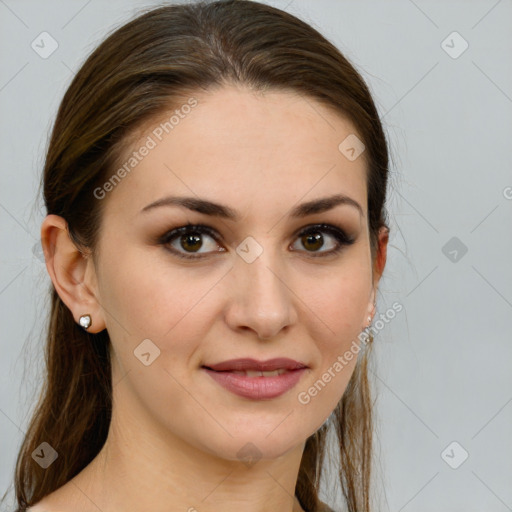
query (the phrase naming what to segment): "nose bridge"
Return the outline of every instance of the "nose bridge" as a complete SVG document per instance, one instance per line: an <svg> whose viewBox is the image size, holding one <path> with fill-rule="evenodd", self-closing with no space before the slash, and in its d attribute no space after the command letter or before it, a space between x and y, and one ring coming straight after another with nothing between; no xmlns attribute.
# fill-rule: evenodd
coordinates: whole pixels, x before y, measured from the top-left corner
<svg viewBox="0 0 512 512"><path fill-rule="evenodd" d="M249 237L237 247L238 258L235 263L233 278L235 283L232 308L234 313L231 317L232 321L238 323L237 327L248 327L257 332L259 338L269 338L277 335L280 330L294 320L292 299L290 285L286 283L286 275L279 258L279 251L272 247L271 237L265 237L266 242L258 242L253 238Z"/></svg>

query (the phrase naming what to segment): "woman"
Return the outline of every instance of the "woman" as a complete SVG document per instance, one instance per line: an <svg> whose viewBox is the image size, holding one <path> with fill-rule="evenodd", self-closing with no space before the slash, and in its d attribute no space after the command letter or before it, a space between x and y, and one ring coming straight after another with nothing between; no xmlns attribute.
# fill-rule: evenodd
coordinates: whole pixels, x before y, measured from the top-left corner
<svg viewBox="0 0 512 512"><path fill-rule="evenodd" d="M318 498L324 454L337 453L341 488L349 511L369 511L372 426L367 364L372 338L371 327L379 281L385 265L388 234L385 207L388 166L387 142L369 90L355 69L332 44L306 23L278 9L253 1L230 1L165 6L147 12L113 32L82 65L62 100L49 145L43 179L47 215L40 230L46 265L53 284L47 343L47 381L18 457L15 483L18 510L63 512L80 511L307 511L332 510ZM327 443L327 432L335 433L336 446Z"/></svg>

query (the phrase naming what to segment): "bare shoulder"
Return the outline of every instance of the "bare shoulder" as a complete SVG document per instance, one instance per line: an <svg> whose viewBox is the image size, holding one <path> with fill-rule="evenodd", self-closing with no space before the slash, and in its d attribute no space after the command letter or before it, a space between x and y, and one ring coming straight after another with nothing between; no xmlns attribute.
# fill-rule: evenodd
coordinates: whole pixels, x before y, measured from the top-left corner
<svg viewBox="0 0 512 512"><path fill-rule="evenodd" d="M23 512L76 512L76 509L70 507L64 508L60 506L53 505L43 499L39 502L31 507L23 510Z"/></svg>
<svg viewBox="0 0 512 512"><path fill-rule="evenodd" d="M62 486L61 488L46 496L38 502L25 510L24 512L81 512L83 509L79 509L75 506L70 506L69 503L73 503L68 494Z"/></svg>
<svg viewBox="0 0 512 512"><path fill-rule="evenodd" d="M58 506L54 500L48 498L50 497L46 497L41 500L29 508L25 509L25 512L70 512L70 511Z"/></svg>
<svg viewBox="0 0 512 512"><path fill-rule="evenodd" d="M45 496L29 508L22 512L98 512L98 508L91 499L86 497L89 492L88 479L83 477L85 473L83 469L78 475L76 475L61 486Z"/></svg>

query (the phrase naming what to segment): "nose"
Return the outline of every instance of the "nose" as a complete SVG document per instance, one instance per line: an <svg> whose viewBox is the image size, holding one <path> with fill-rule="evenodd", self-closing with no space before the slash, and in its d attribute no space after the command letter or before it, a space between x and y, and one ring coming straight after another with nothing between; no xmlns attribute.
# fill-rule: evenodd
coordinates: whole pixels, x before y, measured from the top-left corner
<svg viewBox="0 0 512 512"><path fill-rule="evenodd" d="M231 274L231 288L230 305L225 319L233 330L252 330L260 340L268 340L277 337L283 330L287 329L296 322L297 314L295 304L296 297L292 289L291 283L287 282L286 274L276 262L276 258L271 258L265 251L256 259L251 264L238 257Z"/></svg>

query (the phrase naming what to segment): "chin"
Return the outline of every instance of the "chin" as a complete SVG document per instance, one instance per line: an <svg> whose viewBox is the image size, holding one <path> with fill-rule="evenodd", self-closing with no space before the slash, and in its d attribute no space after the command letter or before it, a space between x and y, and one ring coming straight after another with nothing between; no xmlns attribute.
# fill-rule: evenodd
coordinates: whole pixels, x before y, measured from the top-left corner
<svg viewBox="0 0 512 512"><path fill-rule="evenodd" d="M279 422L275 422L273 428L255 428L254 424L249 428L241 429L237 432L229 430L233 437L224 432L220 437L204 439L202 445L202 449L215 456L226 460L244 462L248 466L253 465L257 460L276 459L299 447L302 447L306 440L315 430L310 433L295 430L291 432L292 424L283 429Z"/></svg>

